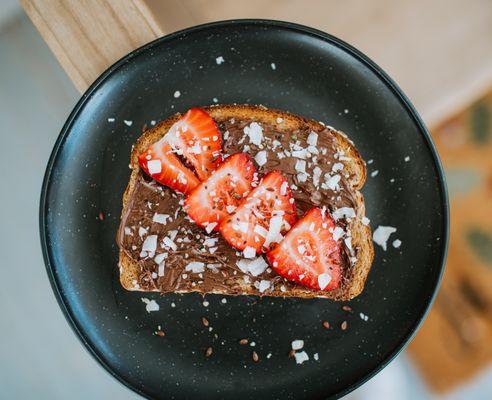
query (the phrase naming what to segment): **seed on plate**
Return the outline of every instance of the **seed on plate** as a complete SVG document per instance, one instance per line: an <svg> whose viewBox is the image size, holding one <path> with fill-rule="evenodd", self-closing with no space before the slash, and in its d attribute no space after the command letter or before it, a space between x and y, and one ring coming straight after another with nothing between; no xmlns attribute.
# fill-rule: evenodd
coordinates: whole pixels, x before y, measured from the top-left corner
<svg viewBox="0 0 492 400"><path fill-rule="evenodd" d="M205 357L210 357L212 355L213 351L212 347L208 347L206 350L205 355Z"/></svg>
<svg viewBox="0 0 492 400"><path fill-rule="evenodd" d="M342 330L346 330L347 328L347 321L343 321L341 324L341 328Z"/></svg>
<svg viewBox="0 0 492 400"><path fill-rule="evenodd" d="M346 305L345 304L342 308L343 311L352 312L352 308L350 306Z"/></svg>
<svg viewBox="0 0 492 400"><path fill-rule="evenodd" d="M330 327L330 325L328 321L323 321L322 325L323 325L324 328L329 329Z"/></svg>
<svg viewBox="0 0 492 400"><path fill-rule="evenodd" d="M208 327L209 325L209 321L204 317L202 317L202 322L205 327Z"/></svg>
<svg viewBox="0 0 492 400"><path fill-rule="evenodd" d="M259 361L259 357L257 353L254 350L252 353L252 358L254 362L258 362Z"/></svg>
<svg viewBox="0 0 492 400"><path fill-rule="evenodd" d="M165 332L161 330L159 330L155 332L156 335L162 337L166 336L165 335Z"/></svg>
<svg viewBox="0 0 492 400"><path fill-rule="evenodd" d="M99 220L102 220L100 221L104 220L104 214L101 210L101 212L99 212L98 216Z"/></svg>
<svg viewBox="0 0 492 400"><path fill-rule="evenodd" d="M293 358L295 355L295 350L291 349L288 354L289 359L290 358Z"/></svg>
<svg viewBox="0 0 492 400"><path fill-rule="evenodd" d="M248 339L244 338L244 339L239 340L239 344L244 345L248 344Z"/></svg>

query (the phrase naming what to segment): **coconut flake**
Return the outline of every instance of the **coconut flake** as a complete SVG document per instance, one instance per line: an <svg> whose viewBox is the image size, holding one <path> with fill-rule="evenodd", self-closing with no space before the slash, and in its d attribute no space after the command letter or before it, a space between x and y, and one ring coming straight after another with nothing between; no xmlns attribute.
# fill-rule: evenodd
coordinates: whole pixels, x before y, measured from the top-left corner
<svg viewBox="0 0 492 400"><path fill-rule="evenodd" d="M252 261L245 259L241 259L237 261L236 260L236 264L239 269L244 273L249 273L249 263Z"/></svg>
<svg viewBox="0 0 492 400"><path fill-rule="evenodd" d="M170 248L174 251L178 250L177 249L177 246L172 239L168 237L164 237L163 242L163 243L165 247Z"/></svg>
<svg viewBox="0 0 492 400"><path fill-rule="evenodd" d="M398 248L400 247L402 243L401 240L397 239L393 241L392 244L394 248Z"/></svg>
<svg viewBox="0 0 492 400"><path fill-rule="evenodd" d="M315 132L311 131L308 136L307 139L307 141L308 145L313 146L317 146L318 136L319 135Z"/></svg>
<svg viewBox="0 0 492 400"><path fill-rule="evenodd" d="M257 276L261 274L268 268L268 264L267 263L263 257L258 257L249 262L248 269L248 270L250 274L256 277Z"/></svg>
<svg viewBox="0 0 492 400"><path fill-rule="evenodd" d="M275 70L276 68L276 64L275 63L271 63L270 65L272 70Z"/></svg>
<svg viewBox="0 0 492 400"><path fill-rule="evenodd" d="M268 233L268 230L266 229L260 225L255 225L254 230L254 232L263 237L263 238L267 238L266 237Z"/></svg>
<svg viewBox="0 0 492 400"><path fill-rule="evenodd" d="M155 213L152 220L153 220L153 222L162 224L166 224L167 219L170 218L170 215L166 214L161 214Z"/></svg>
<svg viewBox="0 0 492 400"><path fill-rule="evenodd" d="M307 179L308 175L305 173L298 173L297 175L297 179L299 183L302 183L307 181Z"/></svg>
<svg viewBox="0 0 492 400"><path fill-rule="evenodd" d="M285 181L281 184L280 190L280 194L283 196L287 194L288 183L289 182Z"/></svg>
<svg viewBox="0 0 492 400"><path fill-rule="evenodd" d="M295 358L297 364L301 364L304 362L309 360L309 358L308 354L304 351L300 352L294 354Z"/></svg>
<svg viewBox="0 0 492 400"><path fill-rule="evenodd" d="M147 298L141 298L142 302L144 302L146 305L146 310L148 313L156 311L159 311L160 308L158 303L154 300L151 300Z"/></svg>
<svg viewBox="0 0 492 400"><path fill-rule="evenodd" d="M134 121L128 120L124 120L125 125L130 126L132 126L133 122Z"/></svg>
<svg viewBox="0 0 492 400"><path fill-rule="evenodd" d="M261 151L257 153L255 157L255 160L260 167L264 165L267 161L267 152L265 151Z"/></svg>
<svg viewBox="0 0 492 400"><path fill-rule="evenodd" d="M207 223L205 229L208 234L210 234L214 229L217 225L216 221L211 223Z"/></svg>
<svg viewBox="0 0 492 400"><path fill-rule="evenodd" d="M319 354L317 353L316 352L313 356L314 360L317 361L319 360Z"/></svg>
<svg viewBox="0 0 492 400"><path fill-rule="evenodd" d="M157 174L161 172L162 170L161 160L151 160L147 162L147 167L150 175Z"/></svg>
<svg viewBox="0 0 492 400"><path fill-rule="evenodd" d="M337 241L344 235L345 231L341 228L337 226L333 230L333 238L336 242Z"/></svg>
<svg viewBox="0 0 492 400"><path fill-rule="evenodd" d="M356 216L355 211L353 208L347 207L341 207L336 210L332 213L333 219L337 220L341 218L353 218Z"/></svg>
<svg viewBox="0 0 492 400"><path fill-rule="evenodd" d="M127 227L124 227L124 234L126 235L133 236L133 232L132 232L131 228Z"/></svg>
<svg viewBox="0 0 492 400"><path fill-rule="evenodd" d="M341 180L341 176L337 174L333 176L327 173L324 178L325 180L324 185L322 185L323 188L332 190L333 191L338 191L339 189L339 181Z"/></svg>
<svg viewBox="0 0 492 400"><path fill-rule="evenodd" d="M292 350L300 350L302 349L304 345L304 341L302 340L295 340L291 342L291 346Z"/></svg>
<svg viewBox="0 0 492 400"><path fill-rule="evenodd" d="M142 245L142 251L151 252L149 253L154 253L157 247L157 235L150 235L148 236L147 236Z"/></svg>
<svg viewBox="0 0 492 400"><path fill-rule="evenodd" d="M181 94L179 90L176 90L174 93L174 98L179 98Z"/></svg>
<svg viewBox="0 0 492 400"><path fill-rule="evenodd" d="M388 226L378 226L374 232L373 235L373 241L377 244L382 247L385 252L387 248L387 241L392 233L396 232L398 230L394 227Z"/></svg>
<svg viewBox="0 0 492 400"><path fill-rule="evenodd" d="M263 257L260 256L250 260L248 259L242 259L237 261L236 264L240 269L244 273L248 273L255 277L263 273L268 267L268 265Z"/></svg>
<svg viewBox="0 0 492 400"><path fill-rule="evenodd" d="M255 257L256 256L256 252L255 248L251 247L252 246L247 246L243 251L243 256L250 259Z"/></svg>
<svg viewBox="0 0 492 400"><path fill-rule="evenodd" d="M223 56L218 56L217 58L216 56L216 61L217 65L220 65L226 61L224 60Z"/></svg>
<svg viewBox="0 0 492 400"><path fill-rule="evenodd" d="M371 172L371 177L376 177L378 175L379 171L380 170L376 170Z"/></svg>
<svg viewBox="0 0 492 400"><path fill-rule="evenodd" d="M280 242L283 238L280 232L281 232L283 224L283 215L276 215L270 219L268 232L265 241L264 246L267 247L272 243L276 243Z"/></svg>
<svg viewBox="0 0 492 400"><path fill-rule="evenodd" d="M211 247L215 246L215 245L219 239L217 238L206 238L203 243L204 246Z"/></svg>
<svg viewBox="0 0 492 400"><path fill-rule="evenodd" d="M164 263L160 263L158 267L158 276L160 277L164 276L165 269L165 265Z"/></svg>
<svg viewBox="0 0 492 400"><path fill-rule="evenodd" d="M297 172L304 173L306 172L305 167L306 169L306 161L304 160L297 160L295 165L295 169Z"/></svg>
<svg viewBox="0 0 492 400"><path fill-rule="evenodd" d="M190 271L193 273L200 273L204 272L205 268L205 264L202 262L191 262L187 264L185 268L185 271Z"/></svg>
<svg viewBox="0 0 492 400"><path fill-rule="evenodd" d="M344 164L342 163L336 162L338 163L334 163L332 167L332 171L335 172L340 171L344 169Z"/></svg>
<svg viewBox="0 0 492 400"><path fill-rule="evenodd" d="M261 125L256 122L250 122L252 123L248 126L244 127L243 131L249 138L250 143L260 146L263 139L263 130L261 126Z"/></svg>
<svg viewBox="0 0 492 400"><path fill-rule="evenodd" d="M365 216L362 219L362 224L367 225L365 226L369 225L370 221L370 219Z"/></svg>
<svg viewBox="0 0 492 400"><path fill-rule="evenodd" d="M319 186L320 176L321 178L322 171L317 165L313 170L313 184L317 187Z"/></svg>
<svg viewBox="0 0 492 400"><path fill-rule="evenodd" d="M161 264L168 255L167 253L159 253L161 254L157 254L154 258L155 263L157 264Z"/></svg>
<svg viewBox="0 0 492 400"><path fill-rule="evenodd" d="M302 159L306 159L308 154L308 152L306 149L303 149L299 150L295 150L290 153L291 156L295 158ZM286 155L288 156L287 153Z"/></svg>
<svg viewBox="0 0 492 400"><path fill-rule="evenodd" d="M328 285L331 281L332 277L328 274L324 273L318 276L318 283L321 290L324 290Z"/></svg>
<svg viewBox="0 0 492 400"><path fill-rule="evenodd" d="M258 289L260 292L261 293L265 292L266 290L270 288L270 281L268 280L261 280L259 284Z"/></svg>

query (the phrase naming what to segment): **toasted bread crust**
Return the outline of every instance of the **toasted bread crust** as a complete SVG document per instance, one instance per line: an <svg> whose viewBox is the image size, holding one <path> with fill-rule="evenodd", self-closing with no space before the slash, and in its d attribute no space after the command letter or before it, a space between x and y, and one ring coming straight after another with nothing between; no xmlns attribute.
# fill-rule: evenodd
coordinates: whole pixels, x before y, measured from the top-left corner
<svg viewBox="0 0 492 400"><path fill-rule="evenodd" d="M351 141L341 132L330 127L326 127L318 122L279 110L269 109L261 106L243 105L218 105L203 108L219 123L231 118L242 119L248 119L274 126L281 132L289 132L306 126L310 129L319 132L327 128L336 140L336 147L338 151L342 150L351 161L344 161L345 170L349 172L351 185L354 193L356 218L351 219L348 227L352 234L352 247L357 249L357 259L354 265L350 268L343 284L338 288L330 292L315 291L299 285L284 292L276 289L264 295L271 296L312 298L321 297L337 300L349 300L359 295L362 291L374 257L374 252L370 228L362 223L362 219L365 215L365 208L363 196L359 191L364 185L366 178L366 170L365 163ZM132 171L128 185L123 196L123 213L135 185L140 169L138 163L138 157L146 148L166 134L168 130L182 115L175 114L143 133L132 149L130 166ZM119 258L120 278L122 286L129 290L136 290L134 283L138 283L139 265L120 249ZM241 295L257 295L257 291L252 284L246 284L243 279L238 277L236 285L241 288ZM228 295L233 293L222 290L217 290L211 293ZM199 288L180 292L202 291ZM277 117L282 119L281 126L277 121Z"/></svg>

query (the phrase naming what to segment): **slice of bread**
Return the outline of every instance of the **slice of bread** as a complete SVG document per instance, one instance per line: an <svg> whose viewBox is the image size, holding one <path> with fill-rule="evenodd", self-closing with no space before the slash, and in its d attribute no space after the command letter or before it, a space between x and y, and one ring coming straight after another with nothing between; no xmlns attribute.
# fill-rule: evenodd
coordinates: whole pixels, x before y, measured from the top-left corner
<svg viewBox="0 0 492 400"><path fill-rule="evenodd" d="M261 106L241 105L218 105L204 108L218 124L231 119L253 121L275 127L276 132L288 135L301 128L333 135L336 150L344 155L343 160L344 170L347 174L356 216L347 221L347 229L352 233L351 246L356 254L353 262L344 273L344 277L339 288L329 292L318 291L296 284L287 282L281 289L278 284L274 289L261 294L252 282L248 283L239 275L232 280L228 280L227 285L206 290L198 286L175 291L181 293L194 291L203 293L207 292L228 295L260 295L309 298L322 297L337 300L349 300L360 294L364 287L365 282L373 260L374 253L370 228L362 222L365 215L365 208L363 196L359 191L364 185L366 178L366 170L365 163L351 141L341 132L315 121L282 111L270 109ZM132 170L131 176L123 197L123 216L125 214L129 199L136 188L137 181L142 173L138 163L138 156L147 148L166 134L168 130L182 115L176 114L159 123L154 127L144 132L133 147L130 166ZM129 256L127 252L120 248L119 258L120 278L123 287L129 290L143 290L138 281L142 279L141 267L138 261ZM158 287L154 286L146 291L159 291Z"/></svg>

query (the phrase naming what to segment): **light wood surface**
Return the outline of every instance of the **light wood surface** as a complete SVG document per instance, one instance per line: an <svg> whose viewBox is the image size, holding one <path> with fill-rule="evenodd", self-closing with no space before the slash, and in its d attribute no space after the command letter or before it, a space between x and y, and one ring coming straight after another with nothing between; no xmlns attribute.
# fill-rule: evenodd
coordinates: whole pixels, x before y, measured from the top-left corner
<svg viewBox="0 0 492 400"><path fill-rule="evenodd" d="M285 20L312 26L341 38L361 50L387 71L412 100L428 124L435 126L451 115L467 106L470 102L486 93L492 84L492 3L488 0L371 0L346 0L342 2L335 0L270 0L266 2L262 0L235 1L223 0L171 0L157 1L147 0L147 4L159 21L166 24L167 31L172 31L199 23L236 18L263 18Z"/></svg>
<svg viewBox="0 0 492 400"><path fill-rule="evenodd" d="M237 1L221 0L81 0L20 0L28 14L79 90L83 91L108 66L129 51L161 35L190 26L215 20L256 17L291 21L312 26L340 37L366 53L392 76L412 100L429 125L434 126L484 93L492 86L492 44L488 38L492 37L492 3L488 0L402 0L397 2L390 0L347 0L343 2L332 0L271 0L267 2L260 0Z"/></svg>
<svg viewBox="0 0 492 400"><path fill-rule="evenodd" d="M144 2L140 0L25 0L21 0L23 7L75 85L80 91L84 91L106 68L130 51L163 34L158 24Z"/></svg>

